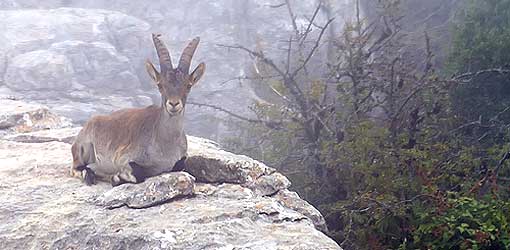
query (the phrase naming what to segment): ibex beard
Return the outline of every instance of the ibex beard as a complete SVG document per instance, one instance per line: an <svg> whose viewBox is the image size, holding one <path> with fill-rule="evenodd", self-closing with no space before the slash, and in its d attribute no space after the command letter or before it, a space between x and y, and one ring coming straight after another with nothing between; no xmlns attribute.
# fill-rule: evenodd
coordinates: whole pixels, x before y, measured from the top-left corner
<svg viewBox="0 0 510 250"><path fill-rule="evenodd" d="M169 52L165 45L160 39L160 35L152 34L152 39L159 58L160 71L147 59L146 68L149 75L156 84L161 95L161 105L135 109L125 109L114 112L109 115L103 115L92 117L81 130L71 148L73 159L70 175L82 178L87 185L95 184L99 180L109 182L114 186L124 183L138 183L149 177L174 170L174 166L182 163L186 157L187 143L183 125L183 118L187 97L192 87L199 81L205 70L205 64L201 63L189 74L191 61L199 42L199 37L193 39L183 51L177 67L174 69Z"/></svg>

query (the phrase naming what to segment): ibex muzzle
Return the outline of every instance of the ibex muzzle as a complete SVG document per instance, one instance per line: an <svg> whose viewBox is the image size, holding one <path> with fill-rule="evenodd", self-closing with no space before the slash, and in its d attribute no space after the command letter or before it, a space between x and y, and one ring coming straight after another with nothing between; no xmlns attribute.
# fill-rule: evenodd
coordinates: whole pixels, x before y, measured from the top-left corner
<svg viewBox="0 0 510 250"><path fill-rule="evenodd" d="M177 163L183 161L186 156L187 143L183 127L183 117L187 97L191 88L202 76L205 70L205 63L200 63L193 72L189 73L191 60L199 42L199 37L193 39L183 51L178 66L174 68L167 48L160 39L160 35L153 34L152 37L159 59L160 68L159 72L150 61L146 60L146 69L152 79L156 84L161 95L161 103L159 107L153 105L145 108L120 110L106 116L95 116L88 121L78 135L72 147L73 163L71 170L71 175L81 177L87 185L95 184L96 179L109 181L114 185L130 182L134 183L142 181L148 177L171 171Z"/></svg>

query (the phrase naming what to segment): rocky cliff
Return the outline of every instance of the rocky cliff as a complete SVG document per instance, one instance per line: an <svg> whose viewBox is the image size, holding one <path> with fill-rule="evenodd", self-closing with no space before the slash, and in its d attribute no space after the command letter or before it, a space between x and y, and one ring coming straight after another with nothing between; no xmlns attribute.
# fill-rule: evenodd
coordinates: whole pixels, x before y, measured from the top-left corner
<svg viewBox="0 0 510 250"><path fill-rule="evenodd" d="M69 177L69 168L71 161L70 144L80 128L71 127L42 106L26 105L18 101L2 100L2 106L11 109L10 113L0 117L4 133L0 143L0 200L0 249L341 249L338 245L324 234L327 230L323 217L317 210L289 189L290 183L285 176L255 160L221 150L214 142L189 135L189 155L186 172L174 172L151 178L140 184L125 184L114 188L105 183L86 187L80 180ZM46 114L40 117L32 114Z"/></svg>
<svg viewBox="0 0 510 250"><path fill-rule="evenodd" d="M142 20L117 12L98 10L62 8L49 10L34 10L0 11L0 26L2 30L0 37L0 95L41 102L51 107L56 112L69 117L78 123L93 114L104 113L121 107L140 106L152 104L150 95L142 90L141 85L148 81L143 68L143 62L150 54L150 25Z"/></svg>

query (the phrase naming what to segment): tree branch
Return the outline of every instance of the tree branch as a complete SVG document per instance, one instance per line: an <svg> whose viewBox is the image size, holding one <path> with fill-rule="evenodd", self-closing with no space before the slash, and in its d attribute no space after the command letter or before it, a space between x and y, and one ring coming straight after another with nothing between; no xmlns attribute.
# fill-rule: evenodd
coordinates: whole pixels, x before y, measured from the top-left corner
<svg viewBox="0 0 510 250"><path fill-rule="evenodd" d="M335 19L333 18L329 20L328 20L324 27L322 28L318 38L316 40L314 45L312 49L306 57L302 64L295 70L294 71L291 75L293 77L299 73L307 64L319 46L323 36L327 28L332 22Z"/></svg>
<svg viewBox="0 0 510 250"><path fill-rule="evenodd" d="M504 75L506 74L510 74L510 70L501 68L489 68L491 69L478 70L480 71L473 72L469 72L458 75L454 75L451 79L453 81L461 82L462 83L466 83L470 82L475 78L482 75L487 74L494 74L492 73Z"/></svg>
<svg viewBox="0 0 510 250"><path fill-rule="evenodd" d="M225 113L231 116L244 121L252 123L257 123L262 124L271 129L273 129L277 130L282 129L281 125L283 124L281 122L265 120L248 118L237 114L233 112L223 108L215 105L202 103L198 103L193 101L187 101L187 104L194 105L200 107L206 107L214 109Z"/></svg>
<svg viewBox="0 0 510 250"><path fill-rule="evenodd" d="M240 49L247 52L251 55L261 60L275 70L279 75L284 76L285 76L285 73L270 59L266 57L261 53L251 50L243 46L239 45L231 45L217 44L217 46L226 48L231 49Z"/></svg>
<svg viewBox="0 0 510 250"><path fill-rule="evenodd" d="M303 45L303 43L306 39L311 30L311 26L312 26L315 19L316 18L319 11L322 5L322 1L319 3L312 16L312 18L308 19L309 22L307 28L306 28L304 33L299 40L301 40L300 45Z"/></svg>

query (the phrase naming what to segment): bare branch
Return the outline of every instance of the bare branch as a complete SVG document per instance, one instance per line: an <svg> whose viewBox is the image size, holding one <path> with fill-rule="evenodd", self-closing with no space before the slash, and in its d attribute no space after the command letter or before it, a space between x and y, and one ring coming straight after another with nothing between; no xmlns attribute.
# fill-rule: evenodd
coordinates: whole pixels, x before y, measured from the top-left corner
<svg viewBox="0 0 510 250"><path fill-rule="evenodd" d="M494 175L497 176L499 172L499 171L503 165L506 160L510 159L510 152L506 152L503 157L502 157L498 163L498 164L495 168L493 172Z"/></svg>
<svg viewBox="0 0 510 250"><path fill-rule="evenodd" d="M269 85L270 89L277 95L287 102L288 104L292 105L291 99L290 101L285 95L284 95L274 88L273 86Z"/></svg>
<svg viewBox="0 0 510 250"><path fill-rule="evenodd" d="M426 58L426 63L423 75L421 77L418 82L422 82L423 83L417 85L411 92L400 106L398 110L394 115L394 119L395 118L400 114L411 99L422 90L429 86L431 82L424 82L427 77L429 76L433 69L432 58L433 60L433 53L430 46L430 40L426 32L425 34L426 50L427 53Z"/></svg>
<svg viewBox="0 0 510 250"><path fill-rule="evenodd" d="M299 87L292 75L290 76L284 72L269 58L265 57L263 53L254 51L240 45L228 45L218 44L217 46L223 47L231 49L239 49L243 50L247 52L253 56L259 59L264 63L270 66L274 70L283 78L283 82L286 88L288 88L293 97L295 98L303 114L306 115L307 106L306 96Z"/></svg>
<svg viewBox="0 0 510 250"><path fill-rule="evenodd" d="M259 76L255 77L243 76L234 77L220 82L220 85L223 85L232 81L253 80L259 80L270 79L275 78L280 76L278 75L270 75L268 76Z"/></svg>
<svg viewBox="0 0 510 250"><path fill-rule="evenodd" d="M291 61L290 63L291 58L292 46L292 37L291 35L288 41L287 56L286 66L286 70L285 74L287 75L289 73L290 69Z"/></svg>
<svg viewBox="0 0 510 250"><path fill-rule="evenodd" d="M489 68L491 69L478 70L480 71L473 72L469 72L458 75L452 77L451 80L454 81L465 83L471 82L473 79L482 75L489 74L499 74L501 75L510 74L510 70L501 68Z"/></svg>
<svg viewBox="0 0 510 250"><path fill-rule="evenodd" d="M271 8L278 8L283 6L287 4L285 2L283 3L278 4L274 5L265 5Z"/></svg>
<svg viewBox="0 0 510 250"><path fill-rule="evenodd" d="M320 33L318 37L315 42L314 46L306 57L302 64L295 70L294 71L291 75L293 77L299 73L307 64L316 51L319 46L323 36L327 28L332 22L335 19L333 18L329 20L328 20L324 27L322 28Z"/></svg>
<svg viewBox="0 0 510 250"><path fill-rule="evenodd" d="M271 129L280 130L278 129L283 129L281 125L282 125L282 122L268 120L254 119L245 117L223 108L215 105L202 103L192 102L194 101L188 101L187 103L191 105L194 105L200 107L206 107L214 109L225 113L231 116L244 121L252 123L257 123L262 124Z"/></svg>
<svg viewBox="0 0 510 250"><path fill-rule="evenodd" d="M300 39L301 40L300 45L302 46L308 35L311 31L311 26L313 25L314 21L317 16L318 13L322 5L322 1L320 1L313 14L311 18L306 20L310 21L309 22L307 28L306 28L304 33Z"/></svg>
<svg viewBox="0 0 510 250"><path fill-rule="evenodd" d="M210 104L200 103L195 102L191 101L187 101L187 104L194 105L200 107L206 107L210 108L223 112L236 118L241 120L253 123L263 123L264 121L257 119L253 119L241 116L233 112L218 106Z"/></svg>
<svg viewBox="0 0 510 250"><path fill-rule="evenodd" d="M217 44L217 46L226 48L231 49L239 49L243 50L247 52L251 55L257 58L259 58L263 62L268 65L272 68L279 74L283 77L285 74L272 60L266 57L261 53L251 50L243 46L239 45L231 45Z"/></svg>
<svg viewBox="0 0 510 250"><path fill-rule="evenodd" d="M493 183L497 181L498 177L498 173L500 169L509 158L510 160L510 152L506 152L500 160L494 169L490 171L487 171L483 178L475 184L471 190L470 189L470 193L479 193L480 191L483 193L487 183Z"/></svg>
<svg viewBox="0 0 510 250"><path fill-rule="evenodd" d="M501 115L505 113L510 110L510 106L507 107L503 110L499 112L493 117L488 121L492 122L497 121Z"/></svg>
<svg viewBox="0 0 510 250"><path fill-rule="evenodd" d="M285 0L286 5L289 13L289 15L291 19L292 25L296 35L296 37L299 37L299 31L296 22L296 16L295 16L291 7L290 0Z"/></svg>

